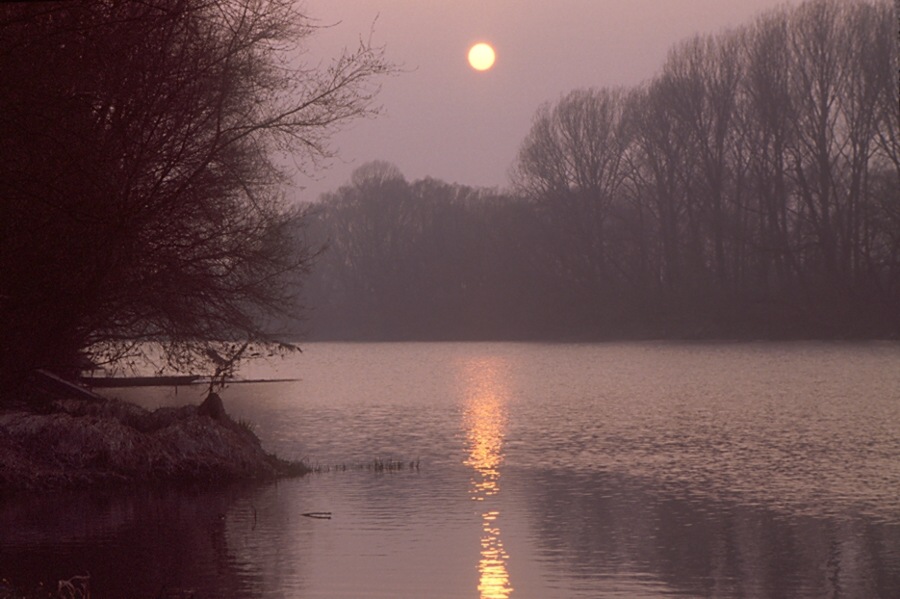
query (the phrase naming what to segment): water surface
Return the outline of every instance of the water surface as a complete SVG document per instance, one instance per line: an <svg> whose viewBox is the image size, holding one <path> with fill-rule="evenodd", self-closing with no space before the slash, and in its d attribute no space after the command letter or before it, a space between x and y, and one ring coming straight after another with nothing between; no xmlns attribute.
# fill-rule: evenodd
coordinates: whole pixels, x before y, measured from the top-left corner
<svg viewBox="0 0 900 599"><path fill-rule="evenodd" d="M299 377L300 381L230 386L222 394L229 412L252 421L267 447L283 456L350 468L262 486L104 494L81 493L0 504L0 576L64 577L90 570L96 597L156 597L161 587L198 590L198 597L586 598L591 597L900 597L900 348L897 344L765 343L719 344L649 343L579 344L313 344L288 363L256 365L243 373L250 377ZM199 400L197 388L120 391L151 406ZM394 473L352 469L375 458L401 460L407 467ZM303 517L307 512L332 512L331 520Z"/></svg>

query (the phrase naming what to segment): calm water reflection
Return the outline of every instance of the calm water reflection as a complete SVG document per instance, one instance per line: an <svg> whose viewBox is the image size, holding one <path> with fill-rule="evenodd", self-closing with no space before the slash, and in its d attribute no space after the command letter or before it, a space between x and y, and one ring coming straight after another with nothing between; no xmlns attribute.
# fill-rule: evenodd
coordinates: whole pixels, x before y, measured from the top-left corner
<svg viewBox="0 0 900 599"><path fill-rule="evenodd" d="M654 586L670 594L692 597L895 597L900 586L900 531L896 524L887 526L864 518L847 517L836 519L791 516L760 507L717 501L683 492L663 491L639 479L599 473L582 476L545 472L520 483L529 487L535 534L545 560L555 565L548 572L565 580L582 580L587 590L605 579L610 596L629 596L635 589L623 589L623 579L630 579L636 587Z"/></svg>
<svg viewBox="0 0 900 599"><path fill-rule="evenodd" d="M301 382L233 386L223 394L230 412L255 422L268 449L325 464L362 462L377 457L421 461L420 471L331 473L267 486L212 491L178 490L116 494L74 494L0 502L0 578L54 580L90 571L98 598L155 598L162 586L197 589L197 598L526 598L663 597L895 599L900 596L900 347L896 344L636 344L569 345L461 344L310 344L296 363L250 376L302 376ZM183 403L192 392L181 388L177 397L167 389L144 402ZM333 520L316 521L301 516L309 511L332 511Z"/></svg>
<svg viewBox="0 0 900 599"><path fill-rule="evenodd" d="M33 496L24 501L0 502L0 577L12 580L20 587L35 588L40 582L55 588L57 580L90 573L93 596L103 598L153 597L166 591L202 589L205 597L255 597L254 580L258 579L260 565L244 559L228 537L228 520L241 516L234 511L236 501L251 491L247 489L204 490L198 489L171 489L162 491L65 493Z"/></svg>
<svg viewBox="0 0 900 599"><path fill-rule="evenodd" d="M465 408L464 418L470 455L464 463L474 469L470 487L471 498L480 503L482 522L481 555L478 567L480 577L478 587L481 599L505 599L513 592L507 568L509 557L502 540L500 526L500 512L493 499L500 491L500 469L503 459L503 443L507 420L507 405L509 398L509 384L506 364L500 358L475 358L462 364L461 377L464 386Z"/></svg>

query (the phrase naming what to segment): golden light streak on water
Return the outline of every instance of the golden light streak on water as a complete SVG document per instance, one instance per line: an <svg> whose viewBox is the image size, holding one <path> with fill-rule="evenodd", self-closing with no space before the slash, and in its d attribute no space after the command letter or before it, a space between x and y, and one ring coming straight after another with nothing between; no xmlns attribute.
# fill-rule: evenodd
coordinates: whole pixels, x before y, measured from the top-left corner
<svg viewBox="0 0 900 599"><path fill-rule="evenodd" d="M464 420L466 427L469 456L464 463L473 469L470 485L470 495L473 500L485 503L482 515L482 532L478 567L479 575L478 588L480 599L507 599L513 592L507 568L509 556L504 547L499 524L500 513L497 507L490 505L500 491L500 469L503 459L503 444L507 420L507 407L509 392L504 363L500 359L485 358L466 362L463 366L461 375L466 396Z"/></svg>

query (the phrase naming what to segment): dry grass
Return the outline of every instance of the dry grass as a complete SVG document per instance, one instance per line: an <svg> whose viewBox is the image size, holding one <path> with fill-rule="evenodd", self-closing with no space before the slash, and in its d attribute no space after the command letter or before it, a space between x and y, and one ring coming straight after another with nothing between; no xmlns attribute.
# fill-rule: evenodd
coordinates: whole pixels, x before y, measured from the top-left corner
<svg viewBox="0 0 900 599"><path fill-rule="evenodd" d="M250 422L233 420L224 413L219 419L201 414L196 406L160 409L150 412L123 402L110 401L87 405L82 402L61 403L42 413L23 411L0 412L0 492L8 492L118 484L142 484L167 481L202 482L245 480L273 480L280 477L302 475L309 471L304 464L281 459L265 452Z"/></svg>
<svg viewBox="0 0 900 599"><path fill-rule="evenodd" d="M316 464L307 466L311 472L318 473L356 471L383 472L414 471L418 471L420 467L420 463L419 459L408 461L389 459L374 459L366 462L346 463L334 465L326 465Z"/></svg>

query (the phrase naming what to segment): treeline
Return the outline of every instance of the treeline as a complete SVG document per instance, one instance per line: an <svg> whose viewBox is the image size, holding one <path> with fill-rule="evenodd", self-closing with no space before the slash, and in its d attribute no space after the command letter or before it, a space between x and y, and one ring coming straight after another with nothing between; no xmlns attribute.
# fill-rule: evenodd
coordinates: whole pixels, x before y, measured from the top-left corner
<svg viewBox="0 0 900 599"><path fill-rule="evenodd" d="M409 183L394 166L377 161L359 168L346 185L322 197L309 224L309 236L329 245L305 286L314 338L595 338L661 336L816 337L896 337L900 332L900 114L898 107L897 17L888 2L814 0L766 14L748 26L712 37L697 37L674 47L657 77L635 89L579 89L539 108L519 151L509 192L479 189L427 179Z"/></svg>

